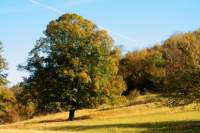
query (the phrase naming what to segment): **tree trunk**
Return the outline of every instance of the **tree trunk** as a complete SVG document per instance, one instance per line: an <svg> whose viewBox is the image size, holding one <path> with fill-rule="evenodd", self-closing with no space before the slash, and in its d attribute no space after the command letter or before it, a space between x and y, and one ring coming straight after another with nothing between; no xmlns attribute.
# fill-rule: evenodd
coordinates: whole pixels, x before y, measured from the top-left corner
<svg viewBox="0 0 200 133"><path fill-rule="evenodd" d="M74 119L75 111L76 110L69 110L69 116L68 120L72 121Z"/></svg>

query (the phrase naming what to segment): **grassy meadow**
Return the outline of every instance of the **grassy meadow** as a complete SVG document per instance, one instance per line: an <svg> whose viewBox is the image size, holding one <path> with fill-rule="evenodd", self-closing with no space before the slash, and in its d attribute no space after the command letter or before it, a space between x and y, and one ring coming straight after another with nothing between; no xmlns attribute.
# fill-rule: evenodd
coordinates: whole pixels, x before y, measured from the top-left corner
<svg viewBox="0 0 200 133"><path fill-rule="evenodd" d="M0 0L0 10L1 18L0 27L1 31L0 36L0 133L200 133L200 22L200 0L142 1L126 0L128 1L78 0L23 0L19 1L5 0Z"/></svg>
<svg viewBox="0 0 200 133"><path fill-rule="evenodd" d="M76 112L76 119L73 121L66 121L68 113L64 112L54 114L50 114L45 116L36 117L30 120L15 123L11 124L1 125L0 128L0 133L67 133L72 133L76 132L85 133L136 133L200 133L200 112L194 109L195 105L191 105L183 107L170 108L162 106L158 103L154 102L142 103L134 105L126 106L122 106L111 108L88 109L80 110Z"/></svg>

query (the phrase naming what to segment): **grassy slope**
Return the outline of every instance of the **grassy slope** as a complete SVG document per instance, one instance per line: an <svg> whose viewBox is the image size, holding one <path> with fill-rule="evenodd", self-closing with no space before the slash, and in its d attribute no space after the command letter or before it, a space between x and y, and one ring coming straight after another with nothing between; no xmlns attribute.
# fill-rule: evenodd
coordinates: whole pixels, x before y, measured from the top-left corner
<svg viewBox="0 0 200 133"><path fill-rule="evenodd" d="M99 133L115 133L122 132L126 133L143 132L147 133L172 132L185 133L183 132L200 133L200 112L192 110L192 107L186 107L184 110L180 108L168 109L170 108L159 106L153 103L144 104L131 106L112 109L104 110L99 109L81 110L76 113L76 120L72 122L66 121L67 113L60 113L48 115L47 116L37 117L31 120L5 125L0 126L0 133L61 133L80 132L84 132L88 133L92 132Z"/></svg>

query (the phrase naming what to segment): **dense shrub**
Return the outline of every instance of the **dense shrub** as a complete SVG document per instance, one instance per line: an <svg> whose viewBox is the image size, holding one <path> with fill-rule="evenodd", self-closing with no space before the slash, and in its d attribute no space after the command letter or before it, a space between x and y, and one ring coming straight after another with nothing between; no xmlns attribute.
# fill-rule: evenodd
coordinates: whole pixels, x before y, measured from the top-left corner
<svg viewBox="0 0 200 133"><path fill-rule="evenodd" d="M2 121L2 123L10 123L19 121L20 119L18 112L14 109L10 109L8 110L4 113L4 114L1 119Z"/></svg>
<svg viewBox="0 0 200 133"><path fill-rule="evenodd" d="M18 114L14 107L16 103L16 100L13 92L10 90L6 88L2 87L0 87L0 123L9 122L17 121L18 119Z"/></svg>
<svg viewBox="0 0 200 133"><path fill-rule="evenodd" d="M31 92L29 92L25 91L24 86L23 88L23 84L18 84L20 85L16 85L11 88L11 89L14 93L15 97L17 101L15 105L15 107L20 117L20 119L28 119L33 117L36 113L36 104L32 98L30 96L29 98Z"/></svg>

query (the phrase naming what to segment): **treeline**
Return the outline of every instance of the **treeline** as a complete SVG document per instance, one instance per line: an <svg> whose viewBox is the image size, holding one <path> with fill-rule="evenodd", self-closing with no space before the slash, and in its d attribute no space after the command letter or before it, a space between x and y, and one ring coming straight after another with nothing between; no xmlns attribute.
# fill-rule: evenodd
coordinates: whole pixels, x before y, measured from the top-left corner
<svg viewBox="0 0 200 133"><path fill-rule="evenodd" d="M172 36L168 39L162 44L156 45L152 48L148 48L140 51L129 52L125 57L120 60L120 72L123 76L125 81L127 85L127 89L124 93L126 96L132 90L137 89L142 92L146 90L154 91L155 92L159 92L160 96L170 97L171 104L176 105L181 105L188 104L192 102L199 102L200 94L200 88L199 90L200 84L200 30L192 32L184 33L180 33Z"/></svg>
<svg viewBox="0 0 200 133"><path fill-rule="evenodd" d="M76 110L84 108L95 108L103 104L109 104L113 105L121 102L121 100L136 90L142 94L149 91L160 94L160 96L169 98L170 105L183 105L195 102L199 102L200 96L199 90L200 82L200 31L176 34L172 36L161 44L155 45L154 47L128 53L124 56L122 56L119 48L114 46L112 38L108 35L106 31L100 29L93 23L76 14L66 14L50 22L45 31L45 37L39 39L34 47L29 54L26 64L19 65L19 69L24 70L30 73L29 77L25 78L23 82L9 89L6 88L6 74L3 73L7 66L3 57L0 56L0 81L1 85L0 92L0 123L17 121L17 120L30 118L36 115L52 112L69 111L69 120L74 120L74 115Z"/></svg>

